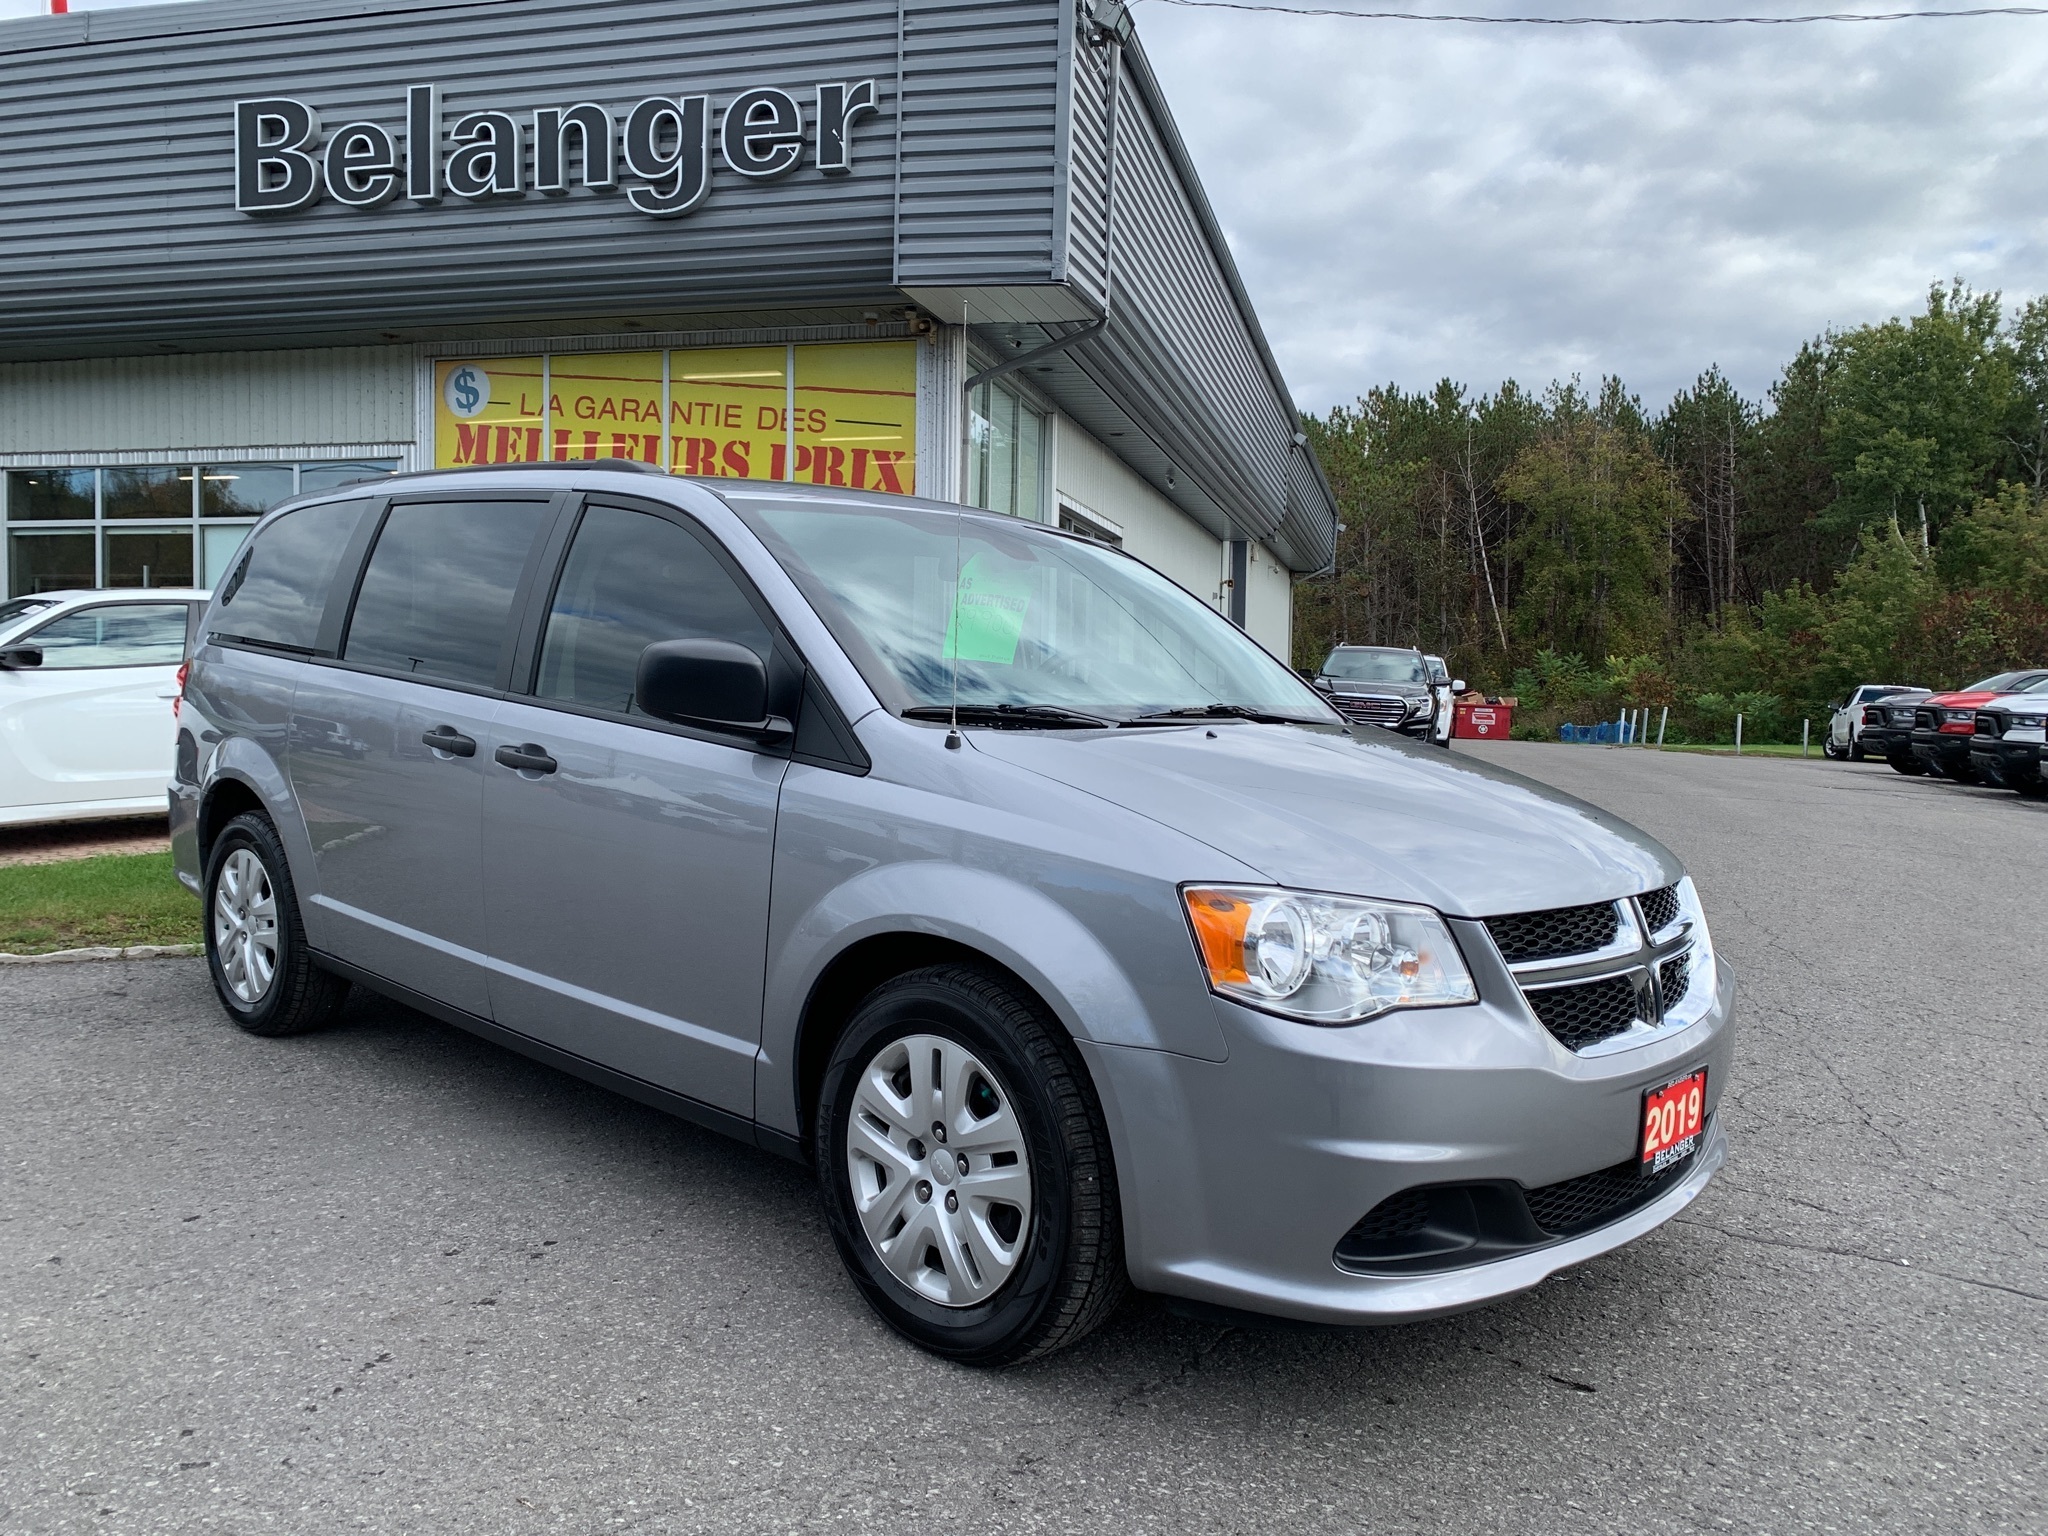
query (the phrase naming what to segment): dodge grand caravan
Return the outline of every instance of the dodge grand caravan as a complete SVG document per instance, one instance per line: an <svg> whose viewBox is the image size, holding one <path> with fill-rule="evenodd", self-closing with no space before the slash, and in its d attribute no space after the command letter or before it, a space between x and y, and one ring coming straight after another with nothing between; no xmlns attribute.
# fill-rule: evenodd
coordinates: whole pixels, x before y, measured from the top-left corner
<svg viewBox="0 0 2048 1536"><path fill-rule="evenodd" d="M885 1321L922 1346L968 1362L1009 1363L1071 1343L1105 1318L1131 1283L1197 1307L1351 1324L1440 1316L1518 1291L1658 1227L1698 1195L1726 1156L1715 1109L1730 1070L1732 989L1690 880L1662 846L1597 809L1475 760L1346 723L1317 692L1203 603L1117 549L1014 519L913 500L777 484L687 481L620 465L421 474L287 504L260 524L205 615L183 685L171 806L179 876L204 898L208 963L226 1013L258 1036L318 1027L356 983L634 1097L809 1163L850 1278Z"/></svg>

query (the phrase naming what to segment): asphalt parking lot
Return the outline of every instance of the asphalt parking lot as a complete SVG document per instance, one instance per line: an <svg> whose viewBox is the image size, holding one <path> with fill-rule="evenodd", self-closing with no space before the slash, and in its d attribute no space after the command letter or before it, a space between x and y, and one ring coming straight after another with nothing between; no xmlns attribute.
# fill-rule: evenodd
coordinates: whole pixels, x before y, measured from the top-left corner
<svg viewBox="0 0 2048 1536"><path fill-rule="evenodd" d="M2048 970L2048 804L1900 778L1882 766L1507 744L1477 749L1637 821L1686 858L1741 985L1738 1072L1723 1105L1734 1157L1712 1190L1663 1231L1500 1306L1447 1321L1376 1332L1254 1331L1183 1320L1143 1301L1070 1354L997 1375L927 1359L885 1333L843 1280L803 1171L564 1077L392 1005L359 996L337 1030L291 1041L252 1040L226 1025L194 960L0 970L0 1530L165 1532L884 1531L1386 1532L2019 1531L2048 1522Z"/></svg>

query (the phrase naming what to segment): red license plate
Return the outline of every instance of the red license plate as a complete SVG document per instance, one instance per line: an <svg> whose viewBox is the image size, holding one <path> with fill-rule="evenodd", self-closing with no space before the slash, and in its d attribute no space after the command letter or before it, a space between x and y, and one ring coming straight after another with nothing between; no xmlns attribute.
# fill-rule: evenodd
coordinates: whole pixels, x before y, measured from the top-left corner
<svg viewBox="0 0 2048 1536"><path fill-rule="evenodd" d="M1696 1153L1704 1125L1707 1068L1702 1067L1691 1074L1645 1092L1639 1170L1646 1175L1661 1173Z"/></svg>

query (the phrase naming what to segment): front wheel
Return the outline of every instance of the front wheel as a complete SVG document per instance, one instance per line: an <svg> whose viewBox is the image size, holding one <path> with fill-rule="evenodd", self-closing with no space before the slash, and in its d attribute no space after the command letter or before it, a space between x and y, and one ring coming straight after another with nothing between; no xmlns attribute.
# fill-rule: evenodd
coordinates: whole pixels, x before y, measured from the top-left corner
<svg viewBox="0 0 2048 1536"><path fill-rule="evenodd" d="M961 966L939 966L898 977L871 994L841 1036L826 1071L815 1119L813 1148L833 1238L850 1275L875 1311L898 1332L929 1351L970 1364L1002 1366L1053 1352L1079 1340L1110 1316L1127 1288L1116 1183L1106 1129L1084 1067L1056 1023L996 978Z"/></svg>
<svg viewBox="0 0 2048 1536"><path fill-rule="evenodd" d="M205 950L216 991L225 1010L238 1026L257 1035L282 1036L317 1028L335 1017L348 991L348 982L313 966L284 852L270 821L258 813L236 816L219 834L210 853L205 888Z"/></svg>
<svg viewBox="0 0 2048 1536"><path fill-rule="evenodd" d="M1826 759L1833 761L1842 761L1848 754L1845 748L1838 746L1831 731L1823 738L1823 754Z"/></svg>
<svg viewBox="0 0 2048 1536"><path fill-rule="evenodd" d="M1910 753L1903 754L1889 754L1886 762L1897 772L1910 778L1924 775L1927 767L1917 756Z"/></svg>

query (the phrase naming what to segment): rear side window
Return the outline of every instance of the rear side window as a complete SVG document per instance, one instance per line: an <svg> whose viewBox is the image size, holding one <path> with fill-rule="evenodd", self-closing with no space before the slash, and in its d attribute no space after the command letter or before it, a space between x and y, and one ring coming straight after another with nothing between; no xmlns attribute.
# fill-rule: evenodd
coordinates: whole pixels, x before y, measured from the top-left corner
<svg viewBox="0 0 2048 1536"><path fill-rule="evenodd" d="M428 679L486 687L494 685L520 576L550 504L537 501L415 503L393 505L364 572L343 655L350 662Z"/></svg>
<svg viewBox="0 0 2048 1536"><path fill-rule="evenodd" d="M649 513L597 506L585 513L565 563L545 631L535 696L620 713L634 713L635 678L640 654L649 645L666 640L712 638L738 642L767 659L773 643L769 628L741 588L704 543L676 523Z"/></svg>
<svg viewBox="0 0 2048 1536"><path fill-rule="evenodd" d="M45 670L152 665L176 665L184 658L189 610L186 604L103 604L79 610L54 620L19 643L40 648Z"/></svg>
<svg viewBox="0 0 2048 1536"><path fill-rule="evenodd" d="M314 652L327 597L344 552L370 502L364 499L305 507L286 514L257 533L219 593L213 632L220 639L244 640L310 654Z"/></svg>

